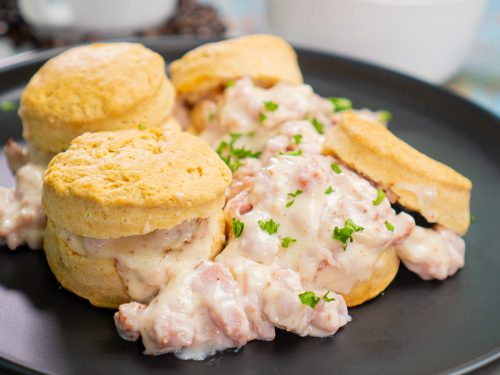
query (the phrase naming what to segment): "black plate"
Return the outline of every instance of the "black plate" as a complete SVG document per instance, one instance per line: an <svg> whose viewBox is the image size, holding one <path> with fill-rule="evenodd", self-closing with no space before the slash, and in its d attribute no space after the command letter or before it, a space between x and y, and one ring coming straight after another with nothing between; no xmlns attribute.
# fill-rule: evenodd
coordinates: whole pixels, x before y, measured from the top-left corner
<svg viewBox="0 0 500 375"><path fill-rule="evenodd" d="M309 51L299 51L300 62L307 82L320 94L350 97L357 107L389 110L395 115L390 127L397 135L431 156L450 165L473 181L472 212L478 218L467 235L466 267L447 282L424 282L401 267L396 279L383 295L359 308L351 309L353 321L333 337L324 339L304 338L281 332L274 342L251 342L238 353L226 352L204 362L180 361L171 356L148 357L141 354L141 345L123 341L115 334L112 311L100 310L60 288L48 269L43 253L22 249L14 253L0 247L0 354L3 367L29 373L34 369L43 372L63 374L168 374L252 374L275 373L287 374L322 373L355 374L427 374L471 371L500 357L500 253L498 224L500 219L500 125L498 118L474 105L443 90L399 74L347 59ZM0 100L17 99L21 89L43 62L60 50L16 57L0 70ZM187 41L157 39L143 41L170 61L195 45ZM15 113L0 113L0 143L10 136L20 138L21 124ZM12 183L4 167L0 177L1 184Z"/></svg>

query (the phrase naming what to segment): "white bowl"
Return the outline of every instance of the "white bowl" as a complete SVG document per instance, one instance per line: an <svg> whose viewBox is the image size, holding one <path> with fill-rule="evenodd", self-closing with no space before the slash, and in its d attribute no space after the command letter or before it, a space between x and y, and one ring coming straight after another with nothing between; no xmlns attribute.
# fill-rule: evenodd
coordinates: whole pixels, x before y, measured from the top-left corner
<svg viewBox="0 0 500 375"><path fill-rule="evenodd" d="M449 79L460 67L469 50L487 0L301 0L268 0L269 27L271 32L282 36L295 44L333 52L368 61L407 73L435 83L441 83Z"/></svg>

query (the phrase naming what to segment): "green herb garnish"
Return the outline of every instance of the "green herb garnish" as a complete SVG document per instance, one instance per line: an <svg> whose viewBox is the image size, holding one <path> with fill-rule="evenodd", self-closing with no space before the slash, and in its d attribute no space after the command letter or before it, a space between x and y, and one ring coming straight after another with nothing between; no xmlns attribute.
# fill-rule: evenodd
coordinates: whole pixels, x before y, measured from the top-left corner
<svg viewBox="0 0 500 375"><path fill-rule="evenodd" d="M291 243L293 243L297 242L297 240L293 238L289 237L285 237L282 239L281 246L284 248L288 248Z"/></svg>
<svg viewBox="0 0 500 375"><path fill-rule="evenodd" d="M293 136L294 140L297 146L298 145L302 142L302 136L301 134L297 134Z"/></svg>
<svg viewBox="0 0 500 375"><path fill-rule="evenodd" d="M332 163L331 166L331 168L335 173L340 174L342 171L340 167L337 163Z"/></svg>
<svg viewBox="0 0 500 375"><path fill-rule="evenodd" d="M147 127L143 124L138 124L138 126L137 126L139 130L145 130L146 128Z"/></svg>
<svg viewBox="0 0 500 375"><path fill-rule="evenodd" d="M470 222L472 223L476 223L477 221L477 217L475 215L471 214L470 217Z"/></svg>
<svg viewBox="0 0 500 375"><path fill-rule="evenodd" d="M233 233L236 238L240 237L244 229L244 223L235 218L232 218L232 223Z"/></svg>
<svg viewBox="0 0 500 375"><path fill-rule="evenodd" d="M277 233L280 224L278 224L271 219L270 219L266 221L260 220L258 222L259 226L264 230L270 235Z"/></svg>
<svg viewBox="0 0 500 375"><path fill-rule="evenodd" d="M229 88L234 86L235 85L235 81L233 80L228 80L226 83L226 87Z"/></svg>
<svg viewBox="0 0 500 375"><path fill-rule="evenodd" d="M324 125L320 121L316 119L318 118L313 118L311 121L311 123L318 133L322 135L323 133L324 135Z"/></svg>
<svg viewBox="0 0 500 375"><path fill-rule="evenodd" d="M230 133L230 141L228 142L224 141L220 143L216 150L217 153L220 157L228 166L232 172L236 171L242 165L241 160L249 157L252 158L259 158L261 154L260 150L256 152L243 148L236 148L234 145L237 140L242 137L242 133Z"/></svg>
<svg viewBox="0 0 500 375"><path fill-rule="evenodd" d="M385 226L387 230L391 231L392 232L393 232L395 228L393 224L392 224L386 220L384 223Z"/></svg>
<svg viewBox="0 0 500 375"><path fill-rule="evenodd" d="M296 193L288 193L287 195L292 198L294 199L289 200L285 206L287 208L289 208L295 201L294 197L295 198L301 194L302 194L303 191L299 189L298 189L294 192Z"/></svg>
<svg viewBox="0 0 500 375"><path fill-rule="evenodd" d="M210 122L214 121L215 117L215 114L213 113L209 113L208 118L209 122Z"/></svg>
<svg viewBox="0 0 500 375"><path fill-rule="evenodd" d="M267 116L265 114L261 113L259 115L259 122L263 123L267 118Z"/></svg>
<svg viewBox="0 0 500 375"><path fill-rule="evenodd" d="M330 97L329 99L330 101L333 106L333 112L338 112L352 108L352 102L350 99L339 97Z"/></svg>
<svg viewBox="0 0 500 375"><path fill-rule="evenodd" d="M300 300L302 304L306 305L314 309L316 306L320 301L320 297L317 296L314 292L310 291L306 291L298 295L299 299Z"/></svg>
<svg viewBox="0 0 500 375"><path fill-rule="evenodd" d="M279 107L280 106L276 103L272 101L264 101L264 106L267 111L272 112L276 111Z"/></svg>
<svg viewBox="0 0 500 375"><path fill-rule="evenodd" d="M331 187L333 186L329 186L325 191L324 194L328 195L334 192L336 190Z"/></svg>
<svg viewBox="0 0 500 375"><path fill-rule="evenodd" d="M387 123L393 118L392 113L386 110L382 110L378 112L378 117L379 121L383 123Z"/></svg>
<svg viewBox="0 0 500 375"><path fill-rule="evenodd" d="M5 101L1 103L0 104L0 111L4 112L8 112L15 111L16 109L16 105L14 102L10 101Z"/></svg>
<svg viewBox="0 0 500 375"><path fill-rule="evenodd" d="M299 149L294 151L280 152L279 154L281 155L296 156L300 156L302 155L302 151L303 150Z"/></svg>
<svg viewBox="0 0 500 375"><path fill-rule="evenodd" d="M328 302L335 301L335 298L333 297L329 298L331 297L328 297L328 295L330 292L331 291L327 291L323 296L324 297L322 297L325 302Z"/></svg>
<svg viewBox="0 0 500 375"><path fill-rule="evenodd" d="M355 224L351 219L347 219L344 224L344 228L335 227L333 233L333 239L337 240L344 244L344 251L346 250L348 242L353 242L352 234L356 232L360 232L364 230L364 228Z"/></svg>
<svg viewBox="0 0 500 375"><path fill-rule="evenodd" d="M379 206L377 205L381 204L385 197L385 193L381 188L377 188L377 195L376 199L372 202L374 206Z"/></svg>

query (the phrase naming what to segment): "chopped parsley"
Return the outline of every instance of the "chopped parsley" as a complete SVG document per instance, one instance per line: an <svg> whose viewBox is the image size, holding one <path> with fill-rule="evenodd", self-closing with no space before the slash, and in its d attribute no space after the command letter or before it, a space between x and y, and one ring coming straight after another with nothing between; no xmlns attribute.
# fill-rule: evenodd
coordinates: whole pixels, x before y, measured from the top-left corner
<svg viewBox="0 0 500 375"><path fill-rule="evenodd" d="M16 105L14 102L10 101L5 101L1 103L0 104L0 111L4 112L8 112L15 111L16 109Z"/></svg>
<svg viewBox="0 0 500 375"><path fill-rule="evenodd" d="M294 192L296 193L288 193L287 195L292 198L290 201L289 200L285 206L287 208L288 208L293 205L294 201L295 203L295 198L301 194L302 194L303 191L299 189L298 189Z"/></svg>
<svg viewBox="0 0 500 375"><path fill-rule="evenodd" d="M302 155L302 151L303 150L299 149L294 151L280 152L279 154L281 155L296 156L300 156Z"/></svg>
<svg viewBox="0 0 500 375"><path fill-rule="evenodd" d="M300 300L302 304L306 305L314 309L316 306L320 301L320 297L317 296L314 292L310 291L306 291L298 295L299 299Z"/></svg>
<svg viewBox="0 0 500 375"><path fill-rule="evenodd" d="M325 302L330 302L335 301L335 298L333 297L328 297L328 295L330 292L331 291L327 291L323 296L324 297L322 297Z"/></svg>
<svg viewBox="0 0 500 375"><path fill-rule="evenodd" d="M262 152L256 152L243 148L236 148L234 144L243 135L240 133L230 133L230 141L228 142L225 141L221 142L216 150L217 153L220 157L228 166L232 172L236 171L242 164L240 159L251 158L259 158L261 153Z"/></svg>
<svg viewBox="0 0 500 375"><path fill-rule="evenodd" d="M470 217L470 222L472 223L476 223L477 221L477 217L475 215L471 214Z"/></svg>
<svg viewBox="0 0 500 375"><path fill-rule="evenodd" d="M146 125L142 124L138 124L138 126L137 126L139 130L144 130L146 129Z"/></svg>
<svg viewBox="0 0 500 375"><path fill-rule="evenodd" d="M270 235L277 233L280 224L278 224L271 219L270 219L266 221L260 220L258 222L259 226L264 230Z"/></svg>
<svg viewBox="0 0 500 375"><path fill-rule="evenodd" d="M276 103L272 101L264 101L264 106L267 111L272 112L276 111L279 107L280 106Z"/></svg>
<svg viewBox="0 0 500 375"><path fill-rule="evenodd" d="M233 80L228 80L226 83L226 87L229 88L234 86L235 85L235 81Z"/></svg>
<svg viewBox="0 0 500 375"><path fill-rule="evenodd" d="M209 113L208 118L209 122L210 122L214 121L215 117L215 114L213 113Z"/></svg>
<svg viewBox="0 0 500 375"><path fill-rule="evenodd" d="M259 115L259 122L263 123L267 118L267 116L265 114L261 113Z"/></svg>
<svg viewBox="0 0 500 375"><path fill-rule="evenodd" d="M311 121L311 123L318 133L322 135L323 133L324 135L324 127L323 123L321 123L318 119L314 117Z"/></svg>
<svg viewBox="0 0 500 375"><path fill-rule="evenodd" d="M381 188L377 188L377 195L376 199L372 202L374 206L377 206L381 204L385 197L385 193Z"/></svg>
<svg viewBox="0 0 500 375"><path fill-rule="evenodd" d="M378 112L378 117L379 121L383 123L387 123L393 118L392 113L386 110L382 110Z"/></svg>
<svg viewBox="0 0 500 375"><path fill-rule="evenodd" d="M244 223L235 218L232 218L232 223L233 233L236 238L240 237L244 229Z"/></svg>
<svg viewBox="0 0 500 375"><path fill-rule="evenodd" d="M255 131L251 131L246 134L246 135L251 138L252 137L256 136L255 135Z"/></svg>
<svg viewBox="0 0 500 375"><path fill-rule="evenodd" d="M298 145L302 142L302 136L301 134L297 134L293 136L294 140L297 146Z"/></svg>
<svg viewBox="0 0 500 375"><path fill-rule="evenodd" d="M342 171L340 167L337 163L333 163L331 164L331 168L336 174L340 174Z"/></svg>
<svg viewBox="0 0 500 375"><path fill-rule="evenodd" d="M331 187L333 186L329 186L325 191L324 194L328 195L334 192L336 190Z"/></svg>
<svg viewBox="0 0 500 375"><path fill-rule="evenodd" d="M288 248L290 244L297 242L297 240L293 238L289 237L285 237L282 239L281 246L284 248Z"/></svg>
<svg viewBox="0 0 500 375"><path fill-rule="evenodd" d="M339 97L330 97L329 99L331 103L333 106L333 112L339 112L345 110L351 109L352 107L352 102L350 99Z"/></svg>
<svg viewBox="0 0 500 375"><path fill-rule="evenodd" d="M344 244L344 251L346 250L348 242L353 242L352 234L356 232L360 232L364 230L364 228L355 224L351 219L347 219L344 224L344 228L335 227L333 233L333 239L337 240Z"/></svg>
<svg viewBox="0 0 500 375"><path fill-rule="evenodd" d="M387 230L391 231L392 232L393 232L395 228L393 224L392 224L386 220L385 220L384 224Z"/></svg>

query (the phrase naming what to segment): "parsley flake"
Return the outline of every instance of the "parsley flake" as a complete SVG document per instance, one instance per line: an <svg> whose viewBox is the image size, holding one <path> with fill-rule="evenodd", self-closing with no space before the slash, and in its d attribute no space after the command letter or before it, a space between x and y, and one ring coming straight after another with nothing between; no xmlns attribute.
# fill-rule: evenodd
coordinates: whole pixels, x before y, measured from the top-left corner
<svg viewBox="0 0 500 375"><path fill-rule="evenodd" d="M240 159L251 158L259 158L261 154L261 151L255 152L244 148L236 148L235 143L238 139L242 137L242 133L230 133L230 142L222 141L217 148L216 151L219 156L228 166L232 172L236 171L242 164Z"/></svg>
<svg viewBox="0 0 500 375"><path fill-rule="evenodd" d="M470 217L470 222L472 223L476 223L477 221L477 217L475 215L471 214Z"/></svg>
<svg viewBox="0 0 500 375"><path fill-rule="evenodd" d="M311 121L311 123L318 133L322 135L324 134L324 127L323 123L321 123L318 119L314 117Z"/></svg>
<svg viewBox="0 0 500 375"><path fill-rule="evenodd" d="M378 111L378 120L383 123L388 123L393 117L392 113L386 110L380 110L382 111Z"/></svg>
<svg viewBox="0 0 500 375"><path fill-rule="evenodd" d="M294 192L296 193L288 193L287 195L292 198L295 198L301 194L302 194L303 191L299 189L298 189ZM292 199L286 203L285 207L288 208L294 204L295 200L296 199Z"/></svg>
<svg viewBox="0 0 500 375"><path fill-rule="evenodd" d="M336 174L340 174L342 171L340 167L337 163L333 163L331 164L331 168Z"/></svg>
<svg viewBox="0 0 500 375"><path fill-rule="evenodd" d="M239 220L235 218L232 218L232 225L233 233L236 238L240 237L244 229L244 223Z"/></svg>
<svg viewBox="0 0 500 375"><path fill-rule="evenodd" d="M234 86L235 85L235 81L233 80L228 80L226 83L226 87L229 88Z"/></svg>
<svg viewBox="0 0 500 375"><path fill-rule="evenodd" d="M344 244L344 251L346 250L348 242L353 242L352 234L356 232L360 232L364 230L364 228L355 224L351 219L347 219L344 224L344 228L335 227L333 233L333 239L337 240Z"/></svg>
<svg viewBox="0 0 500 375"><path fill-rule="evenodd" d="M293 238L289 237L285 237L282 239L281 246L284 248L288 248L290 244L297 242L297 240Z"/></svg>
<svg viewBox="0 0 500 375"><path fill-rule="evenodd" d="M326 302L330 302L335 301L335 298L333 297L328 297L328 295L330 292L331 291L327 291L323 296L322 299Z"/></svg>
<svg viewBox="0 0 500 375"><path fill-rule="evenodd" d="M320 297L317 296L314 292L310 291L306 291L298 295L299 299L300 300L302 304L306 305L314 309L316 306L320 301Z"/></svg>
<svg viewBox="0 0 500 375"><path fill-rule="evenodd" d="M16 110L16 105L14 102L10 101L5 101L1 103L0 104L0 111L3 112L11 112Z"/></svg>
<svg viewBox="0 0 500 375"><path fill-rule="evenodd" d="M393 232L395 228L393 224L392 224L386 220L385 220L384 224L387 230L391 231L392 232Z"/></svg>
<svg viewBox="0 0 500 375"><path fill-rule="evenodd" d="M277 233L280 224L278 224L271 219L270 219L266 221L260 220L258 222L259 226L264 230L270 235Z"/></svg>
<svg viewBox="0 0 500 375"><path fill-rule="evenodd" d="M381 188L377 188L377 195L376 199L372 202L374 206L377 206L381 204L385 197L385 193Z"/></svg>
<svg viewBox="0 0 500 375"><path fill-rule="evenodd" d="M301 134L297 134L293 136L294 140L297 146L298 145L302 142L302 136Z"/></svg>
<svg viewBox="0 0 500 375"><path fill-rule="evenodd" d="M267 116L265 114L261 113L259 115L259 122L263 123L267 118Z"/></svg>
<svg viewBox="0 0 500 375"><path fill-rule="evenodd" d="M272 112L276 111L279 107L280 106L276 103L272 101L264 101L264 106L267 111Z"/></svg>
<svg viewBox="0 0 500 375"><path fill-rule="evenodd" d="M331 187L333 186L329 186L325 191L324 194L328 195L334 192L336 190Z"/></svg>
<svg viewBox="0 0 500 375"><path fill-rule="evenodd" d="M339 97L330 97L329 99L331 103L333 106L333 112L339 112L345 110L351 109L352 107L352 102L350 99Z"/></svg>
<svg viewBox="0 0 500 375"><path fill-rule="evenodd" d="M209 122L211 122L215 120L215 114L213 113L209 113L208 118Z"/></svg>
<svg viewBox="0 0 500 375"><path fill-rule="evenodd" d="M138 126L137 126L139 130L145 130L146 128L147 127L143 124L138 124Z"/></svg>
<svg viewBox="0 0 500 375"><path fill-rule="evenodd" d="M281 155L296 156L300 156L302 155L302 151L303 150L299 149L294 151L280 152L279 154Z"/></svg>

